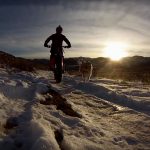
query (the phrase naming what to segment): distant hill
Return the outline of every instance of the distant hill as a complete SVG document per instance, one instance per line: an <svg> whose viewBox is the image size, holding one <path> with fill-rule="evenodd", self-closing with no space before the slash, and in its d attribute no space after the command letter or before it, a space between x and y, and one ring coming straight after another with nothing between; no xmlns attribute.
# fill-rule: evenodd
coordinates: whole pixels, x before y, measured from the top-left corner
<svg viewBox="0 0 150 150"><path fill-rule="evenodd" d="M9 64L15 60L15 56L12 55L4 52L2 51L0 51L0 63L3 64Z"/></svg>
<svg viewBox="0 0 150 150"><path fill-rule="evenodd" d="M93 76L98 77L103 77L116 79L131 80L133 81L134 80L150 82L150 57L134 56L132 57L126 57L119 61L117 62L109 60L111 59L101 57L97 58L86 58L86 60L90 61L93 65L94 67L93 72ZM80 58L70 58L66 59L66 70L73 74L77 73L79 67L78 62Z"/></svg>
<svg viewBox="0 0 150 150"><path fill-rule="evenodd" d="M110 60L110 59L102 57L96 58L90 58L86 57L86 58L81 57L69 58L65 58L65 69L68 73L77 75L79 74L78 69L79 71L79 60L82 59L88 61L92 63L94 67L93 72L93 76L98 77L102 77L120 79L136 80L145 81L150 81L150 57L134 56L132 57L126 57L121 60L122 61L115 62ZM16 68L22 70L29 71L33 71L37 69L49 70L49 60L45 59L27 59L13 56L13 55L0 51L0 62L1 66L7 66Z"/></svg>
<svg viewBox="0 0 150 150"><path fill-rule="evenodd" d="M48 69L48 60L44 60L40 59L42 60L37 59L31 60L33 59L27 59L19 57L16 57L12 55L2 51L0 51L0 61L1 67L11 67L26 71L34 71L34 69Z"/></svg>

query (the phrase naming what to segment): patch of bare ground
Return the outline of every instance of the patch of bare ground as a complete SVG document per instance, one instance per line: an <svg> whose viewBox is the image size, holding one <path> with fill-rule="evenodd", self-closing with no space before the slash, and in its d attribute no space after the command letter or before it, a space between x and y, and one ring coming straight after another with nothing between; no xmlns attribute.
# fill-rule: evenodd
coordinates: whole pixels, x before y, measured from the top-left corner
<svg viewBox="0 0 150 150"><path fill-rule="evenodd" d="M46 105L56 105L57 110L60 110L67 115L74 117L76 117L81 118L82 116L80 114L73 110L72 105L71 107L71 103L70 105L64 97L63 97L57 92L52 89L48 89L50 90L48 92L43 94L45 98L45 101L40 101L41 104Z"/></svg>

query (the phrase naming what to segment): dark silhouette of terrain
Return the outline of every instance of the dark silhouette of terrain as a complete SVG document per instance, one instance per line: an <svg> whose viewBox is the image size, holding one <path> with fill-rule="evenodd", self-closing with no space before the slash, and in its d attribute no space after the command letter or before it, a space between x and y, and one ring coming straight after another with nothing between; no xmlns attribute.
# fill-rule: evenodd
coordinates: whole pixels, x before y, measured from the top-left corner
<svg viewBox="0 0 150 150"><path fill-rule="evenodd" d="M48 69L48 60L44 61L46 60L38 59L27 59L19 57L16 57L12 55L2 51L0 51L0 66L3 67L11 67L16 68L20 70L29 71L34 71L36 69L41 69L45 70Z"/></svg>
<svg viewBox="0 0 150 150"><path fill-rule="evenodd" d="M134 56L132 57L126 57L121 60L122 61L115 62L110 60L110 59L102 57L96 58L83 58L84 60L89 61L93 64L94 67L93 72L93 77L103 77L116 79L131 80L135 80L147 82L150 82L150 57ZM0 63L1 67L7 67L5 66L16 68L20 70L31 71L33 71L37 69L48 70L49 70L49 60L47 59L27 59L13 56L13 55L0 51ZM73 58L65 58L65 69L68 73L72 74L79 75L79 63L78 63L81 58L80 57L77 57Z"/></svg>

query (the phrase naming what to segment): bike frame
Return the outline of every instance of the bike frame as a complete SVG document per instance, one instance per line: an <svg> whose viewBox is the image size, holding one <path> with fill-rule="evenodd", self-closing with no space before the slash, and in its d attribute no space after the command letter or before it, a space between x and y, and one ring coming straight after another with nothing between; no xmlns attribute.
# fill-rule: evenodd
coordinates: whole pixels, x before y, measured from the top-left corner
<svg viewBox="0 0 150 150"><path fill-rule="evenodd" d="M63 53L56 53L58 54L51 55L50 58L50 70L54 72L54 77L57 83L61 82L62 76L62 75L64 72L64 58ZM63 48L66 48L66 46L63 46Z"/></svg>

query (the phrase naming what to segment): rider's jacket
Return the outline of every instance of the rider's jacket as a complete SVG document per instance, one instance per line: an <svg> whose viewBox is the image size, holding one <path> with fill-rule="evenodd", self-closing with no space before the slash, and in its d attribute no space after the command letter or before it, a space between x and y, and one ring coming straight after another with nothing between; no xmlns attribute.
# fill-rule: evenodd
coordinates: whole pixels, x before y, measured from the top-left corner
<svg viewBox="0 0 150 150"><path fill-rule="evenodd" d="M64 40L68 46L69 47L71 47L71 45L68 39L62 34L54 33L56 34L53 34L47 38L44 44L45 47L48 47L48 44L50 40L52 41L51 46L51 51L50 49L51 54L63 53L63 50L62 45Z"/></svg>

